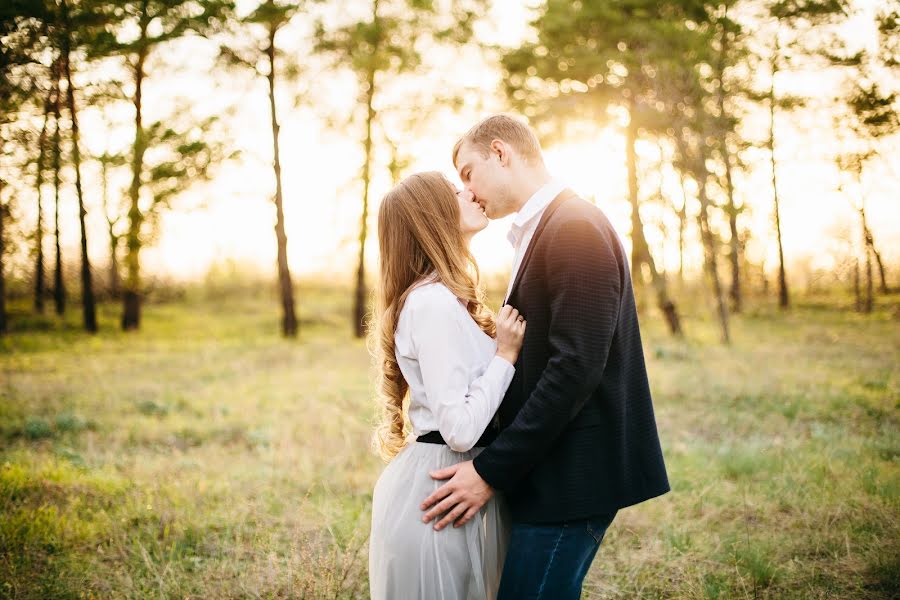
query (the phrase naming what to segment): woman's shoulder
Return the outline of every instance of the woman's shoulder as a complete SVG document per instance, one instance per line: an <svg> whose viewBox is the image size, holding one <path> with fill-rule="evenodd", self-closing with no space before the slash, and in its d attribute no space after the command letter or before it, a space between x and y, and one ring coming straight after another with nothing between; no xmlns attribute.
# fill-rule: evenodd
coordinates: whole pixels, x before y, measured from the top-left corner
<svg viewBox="0 0 900 600"><path fill-rule="evenodd" d="M457 298L446 285L439 281L429 281L417 285L411 290L406 299L402 312L430 315L456 310Z"/></svg>
<svg viewBox="0 0 900 600"><path fill-rule="evenodd" d="M455 331L459 326L460 303L450 290L441 282L427 282L416 286L408 295L400 314L395 335L396 350L399 355L415 357L417 344L438 332L445 338L448 326Z"/></svg>

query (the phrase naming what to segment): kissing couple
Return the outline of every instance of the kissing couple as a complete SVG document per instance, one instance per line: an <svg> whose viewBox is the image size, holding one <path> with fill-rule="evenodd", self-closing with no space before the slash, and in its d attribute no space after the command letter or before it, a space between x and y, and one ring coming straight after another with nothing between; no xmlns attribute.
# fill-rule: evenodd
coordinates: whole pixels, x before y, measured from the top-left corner
<svg viewBox="0 0 900 600"><path fill-rule="evenodd" d="M370 596L375 600L467 600L578 599L588 570L617 511L670 490L656 426L626 251L605 214L548 173L536 135L528 125L509 115L492 115L477 124L454 145L453 162L464 188L459 191L438 171L412 174L384 196L378 214L380 265L373 339L379 378L378 393L382 416L374 441L388 463L374 486L369 551ZM494 316L485 303L469 241L492 220L516 213L508 237L514 248L514 263L503 306ZM404 401L413 433L405 437Z"/></svg>

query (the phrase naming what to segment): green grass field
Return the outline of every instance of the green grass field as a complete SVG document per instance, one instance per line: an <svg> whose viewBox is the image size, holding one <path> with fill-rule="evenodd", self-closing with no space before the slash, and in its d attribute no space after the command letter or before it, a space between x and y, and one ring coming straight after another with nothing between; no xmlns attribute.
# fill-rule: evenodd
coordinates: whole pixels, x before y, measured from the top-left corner
<svg viewBox="0 0 900 600"><path fill-rule="evenodd" d="M220 298L192 292L179 302L146 305L140 333L118 332L119 306L101 306L102 333L92 338L79 331L77 307L64 322L28 316L26 308L12 305L14 331L0 341L0 598L366 598L370 491L383 465L367 448L373 411L369 360L364 343L350 337L348 290L300 286L301 339L287 342L278 336L277 303L262 294ZM733 347L720 347L712 323L688 313L686 341L666 337L654 310L642 317L645 349L672 493L618 513L585 584L583 598L896 598L900 593L900 328L895 298L868 317L811 303L783 315L767 307L733 319Z"/></svg>

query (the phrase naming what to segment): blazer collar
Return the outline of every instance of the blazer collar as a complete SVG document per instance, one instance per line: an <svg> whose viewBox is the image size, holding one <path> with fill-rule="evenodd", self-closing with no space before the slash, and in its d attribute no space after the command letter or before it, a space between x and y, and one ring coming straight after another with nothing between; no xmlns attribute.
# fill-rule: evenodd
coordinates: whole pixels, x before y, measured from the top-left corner
<svg viewBox="0 0 900 600"><path fill-rule="evenodd" d="M504 304L515 294L523 274L532 255L538 239L543 231L548 221L559 206L566 201L577 196L571 189L566 188L559 193L547 207L544 211L527 248L516 274L516 277Z"/></svg>

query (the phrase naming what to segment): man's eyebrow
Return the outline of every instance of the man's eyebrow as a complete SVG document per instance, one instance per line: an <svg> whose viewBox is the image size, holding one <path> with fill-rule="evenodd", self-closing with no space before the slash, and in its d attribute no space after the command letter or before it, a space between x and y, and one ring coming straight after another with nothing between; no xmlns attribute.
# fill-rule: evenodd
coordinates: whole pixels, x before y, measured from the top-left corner
<svg viewBox="0 0 900 600"><path fill-rule="evenodd" d="M461 178L463 177L464 170L470 167L470 163L466 163L461 167L459 168L458 172Z"/></svg>

